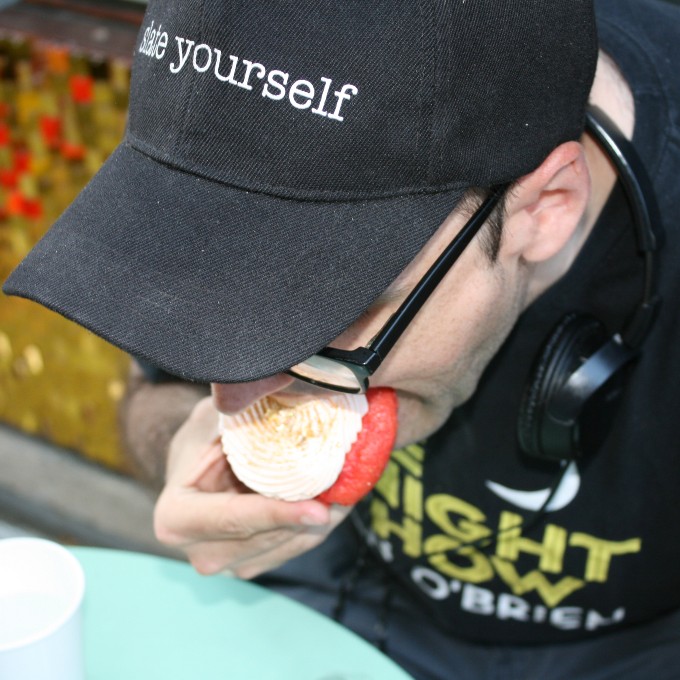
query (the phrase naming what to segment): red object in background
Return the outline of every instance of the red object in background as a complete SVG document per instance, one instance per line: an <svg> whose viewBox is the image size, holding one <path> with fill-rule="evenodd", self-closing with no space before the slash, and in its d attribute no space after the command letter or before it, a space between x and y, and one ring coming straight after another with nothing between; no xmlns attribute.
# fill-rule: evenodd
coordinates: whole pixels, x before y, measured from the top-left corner
<svg viewBox="0 0 680 680"><path fill-rule="evenodd" d="M83 104L91 103L93 98L93 79L91 76L83 75L72 75L69 80L70 93L72 98L76 103Z"/></svg>
<svg viewBox="0 0 680 680"><path fill-rule="evenodd" d="M39 125L43 140L49 148L57 148L60 142L62 127L61 119L58 116L44 115L40 117Z"/></svg>
<svg viewBox="0 0 680 680"><path fill-rule="evenodd" d="M0 169L0 186L10 189L16 188L18 181L18 174L15 170L11 169Z"/></svg>
<svg viewBox="0 0 680 680"><path fill-rule="evenodd" d="M5 102L0 102L0 119L4 119L9 117L11 110L9 103Z"/></svg>
<svg viewBox="0 0 680 680"><path fill-rule="evenodd" d="M4 123L0 123L0 146L8 146L11 140L11 134L10 129L8 125Z"/></svg>
<svg viewBox="0 0 680 680"><path fill-rule="evenodd" d="M30 153L27 149L19 148L14 148L12 151L12 167L0 169L0 186L10 189L15 189L18 184L19 176L28 171L30 167L31 157Z"/></svg>
<svg viewBox="0 0 680 680"><path fill-rule="evenodd" d="M61 145L60 151L62 156L69 161L80 161L84 159L86 154L86 148L81 144L72 143L64 141Z"/></svg>
<svg viewBox="0 0 680 680"><path fill-rule="evenodd" d="M23 214L23 208L24 198L20 191L14 190L7 195L5 206L5 210L9 216L19 216Z"/></svg>
<svg viewBox="0 0 680 680"><path fill-rule="evenodd" d="M43 215L43 205L39 198L28 198L21 193L21 191L15 190L7 195L5 204L0 210L0 212L6 216L20 216L27 217L31 219L40 219Z"/></svg>
<svg viewBox="0 0 680 680"><path fill-rule="evenodd" d="M43 209L42 202L38 199L32 199L24 198L22 206L22 214L26 217L33 219L40 219L43 215Z"/></svg>
<svg viewBox="0 0 680 680"><path fill-rule="evenodd" d="M362 420L362 428L354 444L346 456L344 466L336 482L328 489L318 496L317 500L329 504L354 505L370 491L378 481L388 461L395 442L398 423L397 419L398 401L394 390L387 388L372 388L367 391L368 409Z"/></svg>
<svg viewBox="0 0 680 680"><path fill-rule="evenodd" d="M30 169L31 155L27 149L23 148L15 148L13 151L13 168L16 173L21 173L26 172Z"/></svg>

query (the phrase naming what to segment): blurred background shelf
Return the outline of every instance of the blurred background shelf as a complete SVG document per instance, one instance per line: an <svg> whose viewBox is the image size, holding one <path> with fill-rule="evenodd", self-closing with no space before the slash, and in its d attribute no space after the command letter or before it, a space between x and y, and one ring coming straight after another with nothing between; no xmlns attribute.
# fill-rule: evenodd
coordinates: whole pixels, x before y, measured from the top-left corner
<svg viewBox="0 0 680 680"><path fill-rule="evenodd" d="M0 536L27 533L54 537L67 542L132 549L168 554L155 542L152 529L153 497L128 474L117 429L117 407L125 388L129 357L85 330L34 303L0 295ZM72 0L0 0L0 281L4 279L69 204L122 139L126 123L131 60L145 3Z"/></svg>
<svg viewBox="0 0 680 680"><path fill-rule="evenodd" d="M84 544L176 556L173 552L163 549L155 540L152 527L154 498L147 489L128 477L102 467L69 450L65 450L13 429L0 426L0 535L39 535L53 538L68 544Z"/></svg>
<svg viewBox="0 0 680 680"><path fill-rule="evenodd" d="M87 2L72 0L26 0L0 11L0 279L4 279L75 197L122 139L126 121L131 57L142 16L141 7L127 3ZM111 468L125 471L116 426L116 406L123 393L129 358L95 336L31 302L4 297L0 301L0 420L25 432L70 449Z"/></svg>

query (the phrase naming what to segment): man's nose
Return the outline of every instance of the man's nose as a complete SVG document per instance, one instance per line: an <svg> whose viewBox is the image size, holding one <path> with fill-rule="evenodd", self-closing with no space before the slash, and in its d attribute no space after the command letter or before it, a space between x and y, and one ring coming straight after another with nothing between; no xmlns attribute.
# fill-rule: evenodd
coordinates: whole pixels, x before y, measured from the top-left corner
<svg viewBox="0 0 680 680"><path fill-rule="evenodd" d="M213 402L217 410L226 414L232 414L243 410L263 397L288 387L295 380L290 376L283 374L273 376L252 382L227 384L221 383L212 383L211 387Z"/></svg>

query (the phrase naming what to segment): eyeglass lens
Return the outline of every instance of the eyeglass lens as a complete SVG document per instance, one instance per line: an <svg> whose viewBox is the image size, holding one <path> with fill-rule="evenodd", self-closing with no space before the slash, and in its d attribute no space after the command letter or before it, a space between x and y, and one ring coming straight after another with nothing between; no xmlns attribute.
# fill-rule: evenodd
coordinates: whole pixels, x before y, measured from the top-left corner
<svg viewBox="0 0 680 680"><path fill-rule="evenodd" d="M305 361L291 368L288 372L293 376L319 384L331 387L336 387L349 392L358 393L363 391L363 386L352 370L337 361L318 355L314 355Z"/></svg>

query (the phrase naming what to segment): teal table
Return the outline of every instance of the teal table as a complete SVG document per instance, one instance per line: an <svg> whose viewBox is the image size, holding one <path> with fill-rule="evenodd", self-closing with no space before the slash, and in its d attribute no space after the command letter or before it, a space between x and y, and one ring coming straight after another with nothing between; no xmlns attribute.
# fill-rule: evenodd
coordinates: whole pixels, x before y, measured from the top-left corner
<svg viewBox="0 0 680 680"><path fill-rule="evenodd" d="M250 583L226 577L201 577L188 564L143 554L80 547L71 549L83 566L86 577L86 595L83 607L87 680L409 680L410 676L365 641L323 616L295 602Z"/></svg>

